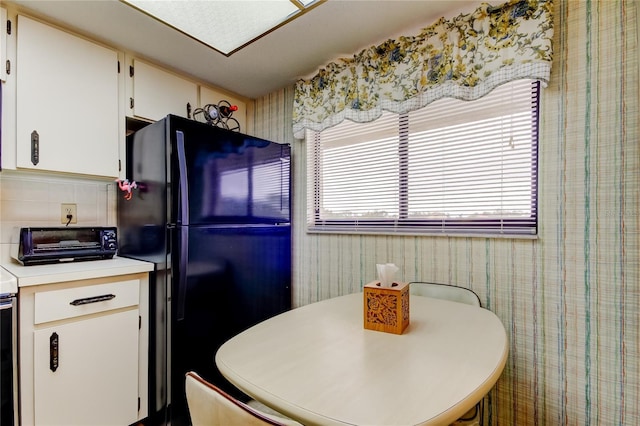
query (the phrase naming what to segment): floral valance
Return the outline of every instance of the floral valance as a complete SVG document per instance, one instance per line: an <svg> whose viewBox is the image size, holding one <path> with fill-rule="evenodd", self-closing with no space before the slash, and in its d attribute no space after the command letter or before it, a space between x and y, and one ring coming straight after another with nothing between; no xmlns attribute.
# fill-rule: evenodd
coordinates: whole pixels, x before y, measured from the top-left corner
<svg viewBox="0 0 640 426"><path fill-rule="evenodd" d="M449 20L443 18L413 36L404 36L364 50L352 58L343 59L329 64L310 80L301 80L296 83L293 116L293 129L295 138L303 138L305 129L319 131L340 123L346 118L356 122L367 122L377 119L384 110L399 113L404 113L421 108L434 101L444 97L472 100L482 97L498 85L517 79L537 79L546 87L550 74L552 58L552 0L513 0L496 7L484 3L471 14L463 14Z"/></svg>

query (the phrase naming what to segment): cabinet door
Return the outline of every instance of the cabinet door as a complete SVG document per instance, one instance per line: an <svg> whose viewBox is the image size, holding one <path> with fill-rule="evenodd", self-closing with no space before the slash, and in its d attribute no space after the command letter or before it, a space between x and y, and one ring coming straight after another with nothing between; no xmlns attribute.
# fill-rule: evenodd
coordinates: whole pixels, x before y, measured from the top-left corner
<svg viewBox="0 0 640 426"><path fill-rule="evenodd" d="M34 334L34 392L35 424L64 425L129 425L138 419L138 310L136 309L77 321L36 330ZM57 339L57 348L52 348L52 339Z"/></svg>
<svg viewBox="0 0 640 426"><path fill-rule="evenodd" d="M198 87L195 83L158 68L134 59L133 64L133 85L132 114L137 117L157 121L169 114L173 114L191 119L189 111L195 109L197 105Z"/></svg>
<svg viewBox="0 0 640 426"><path fill-rule="evenodd" d="M6 56L7 44L6 31L0 31L0 80L5 82L6 78L6 68L5 64L7 55ZM5 8L0 8L0 23L5 27L7 20L7 12Z"/></svg>
<svg viewBox="0 0 640 426"><path fill-rule="evenodd" d="M118 105L118 55L115 51L23 16L19 16L17 30L17 142L17 167L112 177L118 177L119 110ZM32 145L40 151L37 156Z"/></svg>

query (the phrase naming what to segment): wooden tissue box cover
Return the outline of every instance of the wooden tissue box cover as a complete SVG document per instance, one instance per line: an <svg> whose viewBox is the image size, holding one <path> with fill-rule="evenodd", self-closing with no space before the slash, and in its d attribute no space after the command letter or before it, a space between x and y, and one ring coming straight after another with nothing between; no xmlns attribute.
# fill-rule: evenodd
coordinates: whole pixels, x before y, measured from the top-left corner
<svg viewBox="0 0 640 426"><path fill-rule="evenodd" d="M374 281L364 285L364 328L379 331L387 332L401 335L409 324L410 311L409 306L409 283L393 283L392 287L381 287L379 281Z"/></svg>

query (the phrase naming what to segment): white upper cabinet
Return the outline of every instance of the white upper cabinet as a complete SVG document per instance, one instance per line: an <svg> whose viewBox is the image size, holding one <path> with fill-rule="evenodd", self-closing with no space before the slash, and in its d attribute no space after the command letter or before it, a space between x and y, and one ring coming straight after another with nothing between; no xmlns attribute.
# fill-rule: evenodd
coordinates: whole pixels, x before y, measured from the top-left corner
<svg viewBox="0 0 640 426"><path fill-rule="evenodd" d="M5 82L6 76L6 67L7 53L6 55L7 47L7 33L6 29L7 21L7 12L5 8L0 8L0 80Z"/></svg>
<svg viewBox="0 0 640 426"><path fill-rule="evenodd" d="M169 113L191 119L193 111L197 106L198 96L198 84L160 68L136 59L132 59L131 64L132 68L127 71L130 78L128 91L129 95L128 116L155 121L162 119Z"/></svg>
<svg viewBox="0 0 640 426"><path fill-rule="evenodd" d="M24 168L111 177L119 176L119 141L121 130L120 121L125 121L119 112L119 89L118 52L24 16L18 16L17 28L16 107L16 163L18 168Z"/></svg>

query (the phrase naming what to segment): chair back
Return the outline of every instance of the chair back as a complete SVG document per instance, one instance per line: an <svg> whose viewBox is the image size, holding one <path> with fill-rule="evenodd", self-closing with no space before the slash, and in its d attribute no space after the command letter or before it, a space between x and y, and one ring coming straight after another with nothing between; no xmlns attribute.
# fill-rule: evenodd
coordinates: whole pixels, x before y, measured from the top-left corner
<svg viewBox="0 0 640 426"><path fill-rule="evenodd" d="M478 307L481 307L480 299L476 293L469 289L452 285L424 282L410 282L410 293L421 296L443 299L466 304ZM476 405L456 421L451 424L451 426L482 426L484 419L484 396Z"/></svg>
<svg viewBox="0 0 640 426"><path fill-rule="evenodd" d="M410 282L410 293L421 296L443 299L475 306L481 307L481 303L479 298L476 293L469 289L461 287L445 284L441 284L426 282Z"/></svg>
<svg viewBox="0 0 640 426"><path fill-rule="evenodd" d="M266 415L255 410L204 379L194 372L187 372L185 382L185 387L187 402L193 426L262 426L266 425L281 426L285 424L271 418Z"/></svg>

